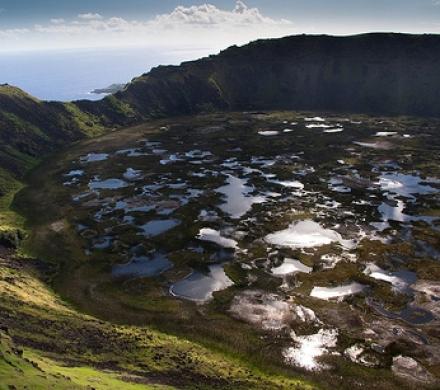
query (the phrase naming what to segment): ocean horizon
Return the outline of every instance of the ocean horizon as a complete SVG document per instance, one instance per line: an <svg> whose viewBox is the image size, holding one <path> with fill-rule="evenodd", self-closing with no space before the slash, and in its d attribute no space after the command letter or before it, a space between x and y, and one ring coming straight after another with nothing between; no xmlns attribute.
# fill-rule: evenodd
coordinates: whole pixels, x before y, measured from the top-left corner
<svg viewBox="0 0 440 390"><path fill-rule="evenodd" d="M92 90L105 88L113 84L124 84L159 65L177 65L184 61L196 59L212 53L209 49L181 49L137 47L135 48L113 48L61 50L0 53L0 83L13 85L42 100L70 101L83 99L96 100L103 98L106 94L93 94Z"/></svg>

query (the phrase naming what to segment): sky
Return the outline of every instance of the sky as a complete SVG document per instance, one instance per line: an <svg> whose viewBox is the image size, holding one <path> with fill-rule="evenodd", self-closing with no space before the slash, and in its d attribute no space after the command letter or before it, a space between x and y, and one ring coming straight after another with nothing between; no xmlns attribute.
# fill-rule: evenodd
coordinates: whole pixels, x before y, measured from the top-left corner
<svg viewBox="0 0 440 390"><path fill-rule="evenodd" d="M241 1L227 0L159 0L155 1L147 0L0 0L0 51L18 51L89 48L102 47L146 47L201 48L215 51L234 44L243 44L256 39L306 33L344 35L376 31L385 31L419 33L440 33L440 0L246 0Z"/></svg>

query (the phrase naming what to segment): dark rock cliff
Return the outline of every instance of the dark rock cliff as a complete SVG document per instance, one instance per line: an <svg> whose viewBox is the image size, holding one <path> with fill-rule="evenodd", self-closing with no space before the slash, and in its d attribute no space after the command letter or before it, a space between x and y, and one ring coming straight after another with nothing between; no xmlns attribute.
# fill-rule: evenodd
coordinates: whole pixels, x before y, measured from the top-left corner
<svg viewBox="0 0 440 390"><path fill-rule="evenodd" d="M440 35L415 35L376 33L347 37L315 36L295 36L278 39L257 41L243 47L232 47L217 55L177 66L159 67L136 79L123 90L113 95L116 99L129 105L141 117L187 114L212 109L240 110L257 109L292 109L327 110L396 115L440 116Z"/></svg>

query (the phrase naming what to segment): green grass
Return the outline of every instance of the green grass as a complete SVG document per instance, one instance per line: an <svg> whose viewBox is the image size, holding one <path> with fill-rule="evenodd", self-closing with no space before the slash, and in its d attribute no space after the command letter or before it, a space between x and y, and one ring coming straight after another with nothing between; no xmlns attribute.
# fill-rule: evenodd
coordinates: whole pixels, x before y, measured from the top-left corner
<svg viewBox="0 0 440 390"><path fill-rule="evenodd" d="M11 159L15 160L20 169L19 174L23 176L27 172L33 168L37 166L40 161L39 157L32 156L17 149L13 147L9 146L5 146L1 151L1 153Z"/></svg>
<svg viewBox="0 0 440 390"><path fill-rule="evenodd" d="M28 94L19 88L16 87L11 85L3 84L4 85L0 85L0 95L4 95L10 97L21 98L19 99L26 98L31 99L36 102L40 101L36 98Z"/></svg>
<svg viewBox="0 0 440 390"><path fill-rule="evenodd" d="M46 134L39 128L16 115L12 113L2 112L2 113L16 130L18 133L22 133L29 132L33 133L42 139L46 141L50 141L50 137Z"/></svg>
<svg viewBox="0 0 440 390"><path fill-rule="evenodd" d="M82 111L73 103L65 103L64 105L66 109L72 116L75 122L87 137L95 137L101 135L106 131L105 127L101 124L99 119L89 114L87 114Z"/></svg>
<svg viewBox="0 0 440 390"><path fill-rule="evenodd" d="M86 389L93 388L97 390L118 390L122 389L129 390L171 389L175 387L150 384L146 384L144 378L134 376L128 377L134 383L130 383L123 379L120 373L116 373L109 370L105 371L83 366L69 366L43 356L38 352L34 350L16 348L10 337L3 333L0 333L0 389L10 390L11 388L18 389L33 389L37 390L56 389ZM141 382L139 384L135 383L137 381Z"/></svg>
<svg viewBox="0 0 440 390"><path fill-rule="evenodd" d="M23 184L14 178L6 171L0 168L0 237L9 241L12 237L12 241L15 241L14 237L16 236L18 232L23 230L25 220L21 215L11 209L11 207L15 194L19 192L23 188Z"/></svg>
<svg viewBox="0 0 440 390"><path fill-rule="evenodd" d="M55 375L51 372L45 372L32 361L25 358L22 354L22 350L14 350L10 338L0 333L0 389L4 390L17 389L34 389L38 390L55 389L78 389L82 387L75 385L67 378Z"/></svg>
<svg viewBox="0 0 440 390"><path fill-rule="evenodd" d="M34 351L26 350L24 356L38 366L41 370L49 375L68 378L69 382L79 387L84 388L91 386L97 390L118 390L122 389L127 390L173 389L175 387L150 384L141 384L131 383L121 380L122 377L120 373L116 373L109 371L102 371L88 367L74 367L63 365L52 360L44 357ZM134 382L136 381L145 382L145 378L134 376L126 376Z"/></svg>
<svg viewBox="0 0 440 390"><path fill-rule="evenodd" d="M105 98L106 103L107 102L108 102L112 110L116 113L122 116L128 117L136 115L135 114L135 112L132 107L128 104L122 101L117 99L114 95L110 95Z"/></svg>

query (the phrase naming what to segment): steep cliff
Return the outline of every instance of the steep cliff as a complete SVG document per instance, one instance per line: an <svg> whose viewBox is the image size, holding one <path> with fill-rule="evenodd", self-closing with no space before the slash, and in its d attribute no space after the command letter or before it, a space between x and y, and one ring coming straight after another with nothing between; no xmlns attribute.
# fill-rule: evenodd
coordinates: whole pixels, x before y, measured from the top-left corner
<svg viewBox="0 0 440 390"><path fill-rule="evenodd" d="M413 35L377 33L346 37L316 36L295 36L278 39L257 41L243 47L232 47L217 55L177 66L159 67L136 79L122 91L115 94L113 98L130 106L137 115L144 118L171 114L188 114L210 109L231 110L266 109L287 109L328 110L377 114L435 116L440 116L440 35ZM105 104L105 99L98 106Z"/></svg>

